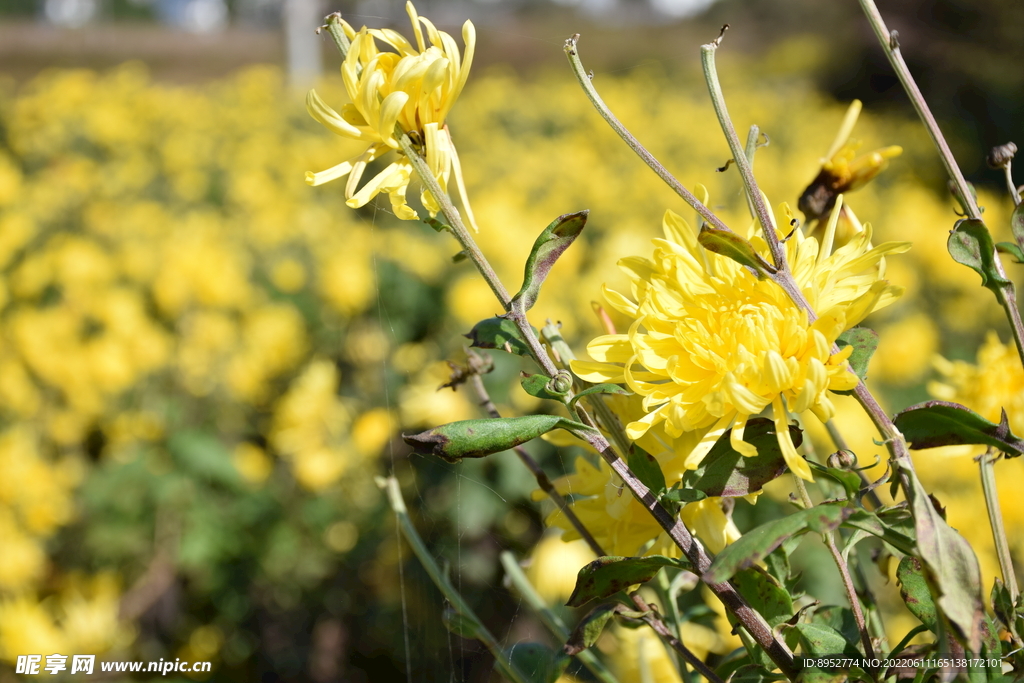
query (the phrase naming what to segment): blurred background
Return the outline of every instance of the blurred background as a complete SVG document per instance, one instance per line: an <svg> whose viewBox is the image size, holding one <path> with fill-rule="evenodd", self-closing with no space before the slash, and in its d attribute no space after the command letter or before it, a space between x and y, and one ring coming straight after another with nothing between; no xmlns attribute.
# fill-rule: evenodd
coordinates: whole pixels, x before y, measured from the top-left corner
<svg viewBox="0 0 1024 683"><path fill-rule="evenodd" d="M443 600L403 543L373 477L395 472L422 533L480 615L505 644L549 639L536 618L503 584L498 552L509 549L523 560L545 598L563 603L587 552L543 534L546 508L530 501L533 479L508 453L456 467L410 454L398 434L478 415L475 398L439 387L464 355L462 334L499 308L467 263L451 264L458 247L423 224L395 220L385 202L354 211L345 207L340 184L308 188L302 173L331 166L356 152L308 118L302 97L312 83L335 108L345 103L334 45L312 33L324 13L339 9L350 23L409 30L402 3L391 0L327 3L303 0L0 0L0 682L17 680L12 663L19 653L97 654L106 659L214 661L208 680L352 682L497 680L485 650L440 628ZM574 32L596 85L619 116L688 187L703 182L729 225L748 224L737 176L715 171L729 158L699 74L699 47L730 23L719 66L733 116L741 128L756 122L772 141L756 155L759 178L773 203L795 201L818 171L850 99L863 99L866 110L854 134L869 149L897 143L906 149L875 182L846 199L882 239L913 240L912 252L889 260L888 278L907 288L906 298L867 321L883 338L869 375L892 411L928 397L934 355L973 361L988 330L1009 339L1001 311L973 272L951 263L944 247L954 217L943 170L854 2L795 0L437 0L416 7L453 36L466 17L479 29L475 70L450 120L481 229L479 241L506 283L515 287L534 236L557 214L590 208L588 231L559 263L533 314L534 325L557 319L578 353L600 328L591 308L603 283L622 287L617 258L648 254L665 208L691 215L593 113L563 61L562 42ZM1010 204L1000 172L986 168L983 157L991 146L1024 138L1024 6L1016 0L902 0L879 3L969 179L976 183L996 238L1007 239ZM997 571L974 465L967 455L919 455L921 473L979 552L988 585ZM499 354L487 383L505 415L548 409L520 390L515 376L527 365ZM1018 559L1024 549L1024 502L1010 487L1023 473L1015 460L998 466L1008 530ZM638 681L635 632L622 631L601 644L623 682ZM693 622L711 651L728 650L727 627L693 595ZM853 406L839 406L862 463L880 452ZM572 467L572 449L531 446L554 478ZM841 603L841 587L815 572L812 548L802 561L812 591ZM767 496L757 507L737 506L736 521L744 530L782 509ZM889 595L892 632L901 637L913 621ZM677 680L659 668L656 681Z"/></svg>

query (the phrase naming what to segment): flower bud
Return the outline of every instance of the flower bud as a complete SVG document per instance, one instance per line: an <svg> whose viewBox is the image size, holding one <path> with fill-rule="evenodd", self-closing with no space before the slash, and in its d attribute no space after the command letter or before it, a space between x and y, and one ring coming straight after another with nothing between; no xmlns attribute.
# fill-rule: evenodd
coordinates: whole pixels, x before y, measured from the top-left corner
<svg viewBox="0 0 1024 683"><path fill-rule="evenodd" d="M1014 157L1018 147L1012 141L1005 144L993 147L986 157L986 162L988 166L994 169L1004 168L1009 164Z"/></svg>
<svg viewBox="0 0 1024 683"><path fill-rule="evenodd" d="M828 466L833 468L846 470L856 465L857 461L856 455L852 451L844 449L836 452L827 457L827 462Z"/></svg>

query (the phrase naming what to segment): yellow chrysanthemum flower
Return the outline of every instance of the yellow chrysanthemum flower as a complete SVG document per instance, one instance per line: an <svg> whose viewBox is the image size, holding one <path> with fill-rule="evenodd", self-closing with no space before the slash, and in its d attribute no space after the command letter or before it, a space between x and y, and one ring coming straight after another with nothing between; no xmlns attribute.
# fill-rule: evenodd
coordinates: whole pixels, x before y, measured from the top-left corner
<svg viewBox="0 0 1024 683"><path fill-rule="evenodd" d="M834 210L822 244L797 230L785 244L794 278L818 317L815 322L771 280L759 280L755 274L731 259L700 248L694 231L671 210L664 217L665 239L656 239L653 258L627 257L618 263L631 279L633 301L616 291L604 290L610 306L634 320L627 333L597 337L587 347L594 362L572 361L572 370L585 381L623 383L643 398L644 417L627 425L628 437L641 440L656 425L683 458L683 467L695 470L719 437L732 427L731 446L747 457L757 454L756 448L742 439L747 420L772 406L780 448L792 472L811 481L810 468L794 447L787 426L789 413L812 412L825 422L835 412L827 391L853 389L859 381L846 362L853 348L832 353L837 337L872 312L893 302L903 291L882 280L885 254L905 252L910 244L891 242L872 248L870 226L832 254L831 248L838 212ZM754 233L748 239L767 258L767 244Z"/></svg>
<svg viewBox="0 0 1024 683"><path fill-rule="evenodd" d="M849 139L862 109L862 103L855 99L850 105L831 148L822 160L820 173L805 190L799 199L798 207L805 215L808 222L824 219L831 212L839 195L853 191L863 186L884 170L889 160L902 154L902 146L889 146L858 156L857 152L863 143ZM856 226L856 219L851 210L847 208L846 222ZM840 233L843 239L838 240L840 244L845 242L845 238L851 231L843 229Z"/></svg>
<svg viewBox="0 0 1024 683"><path fill-rule="evenodd" d="M469 20L463 25L464 57L460 55L454 39L417 13L409 1L406 6L416 41L415 46L394 30L362 28L358 33L345 21L340 22L351 43L341 69L344 83L351 102L344 106L340 114L326 104L313 89L308 93L306 104L312 117L340 136L369 143L369 147L359 156L319 173L307 172L306 181L313 187L347 175L346 198L349 207L362 207L382 191L388 194L395 214L404 220L415 220L418 214L406 204L406 194L413 172L411 161L402 154L395 132L396 124L418 145L434 177L445 192L453 171L457 189L471 223L475 223L467 200L458 155L444 121L463 89L472 63L475 46L475 28ZM391 150L399 151L399 157L358 189L367 165ZM420 199L433 217L440 209L434 197L425 190ZM378 49L377 40L396 50L383 52Z"/></svg>
<svg viewBox="0 0 1024 683"><path fill-rule="evenodd" d="M1003 344L994 331L990 331L977 355L977 365L961 361L950 361L941 357L936 357L933 364L945 380L928 383L928 390L935 398L960 403L970 408L989 420L998 423L1001 417L1001 410L1006 410L1011 431L1018 434L1024 433L1024 371L1015 347L1012 343ZM951 447L949 451L969 450L975 454L984 450L980 447Z"/></svg>

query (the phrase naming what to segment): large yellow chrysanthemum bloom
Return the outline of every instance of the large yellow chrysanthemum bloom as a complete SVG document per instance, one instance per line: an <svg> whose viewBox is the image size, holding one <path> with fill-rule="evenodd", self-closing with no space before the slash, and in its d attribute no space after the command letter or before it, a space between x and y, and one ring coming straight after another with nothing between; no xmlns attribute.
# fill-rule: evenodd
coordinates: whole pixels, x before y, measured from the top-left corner
<svg viewBox="0 0 1024 683"><path fill-rule="evenodd" d="M413 170L410 160L402 154L395 132L396 124L413 139L444 192L454 171L456 186L471 223L475 221L467 200L458 157L444 120L465 86L473 58L476 40L474 25L468 21L463 26L464 56L460 56L455 40L449 34L438 30L428 19L418 16L410 1L406 6L415 38L415 46L394 30L362 28L358 33L345 21L340 22L351 44L341 68L344 84L351 101L339 113L326 104L313 89L308 93L306 104L311 116L339 136L370 143L361 155L318 173L306 172L306 182L314 186L347 176L346 196L349 207L362 207L382 191L389 195L394 213L404 220L416 220L417 214L406 202L406 194ZM366 166L391 150L397 150L400 156L359 188ZM440 209L434 197L425 190L420 199L433 217ZM396 50L381 52L377 40Z"/></svg>
<svg viewBox="0 0 1024 683"><path fill-rule="evenodd" d="M832 353L837 337L870 313L893 302L903 290L884 281L884 255L906 251L910 244L891 242L872 248L870 226L833 253L831 247L839 209L833 213L820 248L818 241L796 230L785 246L795 280L818 317L815 322L771 280L759 280L753 272L732 260L699 247L695 233L680 216L668 211L664 219L665 239L656 239L653 258L628 257L618 263L631 279L633 300L606 288L605 295L612 307L633 320L628 333L599 336L587 346L593 362L572 361L572 370L585 381L623 383L643 398L644 417L628 424L626 431L631 440L641 439L655 426L682 451L683 467L695 470L719 437L732 427L731 446L747 457L756 455L756 448L742 439L747 420L772 406L780 448L792 472L811 481L809 464L796 452L787 427L789 413L812 412L824 422L835 412L827 391L853 389L859 381L846 362L853 348ZM755 234L748 239L767 258L769 253L763 239Z"/></svg>

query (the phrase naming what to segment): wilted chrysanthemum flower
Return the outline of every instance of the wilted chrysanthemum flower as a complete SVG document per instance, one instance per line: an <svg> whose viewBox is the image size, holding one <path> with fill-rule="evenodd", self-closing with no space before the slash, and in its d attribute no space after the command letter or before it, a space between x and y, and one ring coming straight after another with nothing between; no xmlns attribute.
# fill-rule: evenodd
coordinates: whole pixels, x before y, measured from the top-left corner
<svg viewBox="0 0 1024 683"><path fill-rule="evenodd" d="M612 307L633 320L628 333L600 336L587 345L594 362L572 361L572 370L585 381L623 383L643 398L644 417L627 425L627 436L638 441L656 425L683 458L683 467L695 470L719 437L732 427L731 446L746 457L756 455L756 448L742 439L747 420L772 406L779 445L792 472L810 481L810 466L797 453L787 427L789 413L811 412L825 422L835 413L827 391L853 389L859 381L846 362L853 347L832 354L837 337L872 312L893 302L903 290L884 281L884 255L906 251L910 243L888 243L872 248L870 226L832 254L835 220L830 220L823 247L797 230L785 245L793 276L818 317L815 322L773 282L761 279L737 262L699 247L695 233L678 215L667 211L664 220L665 239L656 239L653 258L627 257L618 263L632 281L632 299L606 288L605 295ZM751 235L750 242L767 258L767 245L759 235Z"/></svg>
<svg viewBox="0 0 1024 683"><path fill-rule="evenodd" d="M881 148L859 156L856 154L862 143L849 138L862 108L860 100L853 100L831 147L823 160L819 174L804 191L798 201L798 207L805 215L808 223L828 216L834 206L839 195L853 191L863 186L885 169L889 160L902 154L902 146L890 146Z"/></svg>
<svg viewBox="0 0 1024 683"><path fill-rule="evenodd" d="M392 29L362 29L357 32L346 22L340 22L351 43L341 69L344 83L351 102L343 107L340 114L326 104L314 90L309 91L306 102L309 113L327 128L341 136L370 143L367 149L355 158L318 173L306 172L306 182L314 186L347 176L346 196L350 207L362 207L381 192L388 193L395 214L402 219L415 220L418 214L406 204L406 194L413 170L410 160L402 154L395 132L396 123L419 148L436 180L446 192L451 173L471 223L473 219L466 196L458 156L444 121L466 83L475 48L475 28L469 20L463 25L464 57L460 55L454 39L417 14L410 1L406 6L415 36L415 45ZM359 188L366 166L391 150L397 150L400 156ZM420 198L433 217L441 208L427 190ZM396 51L379 51L378 40Z"/></svg>

